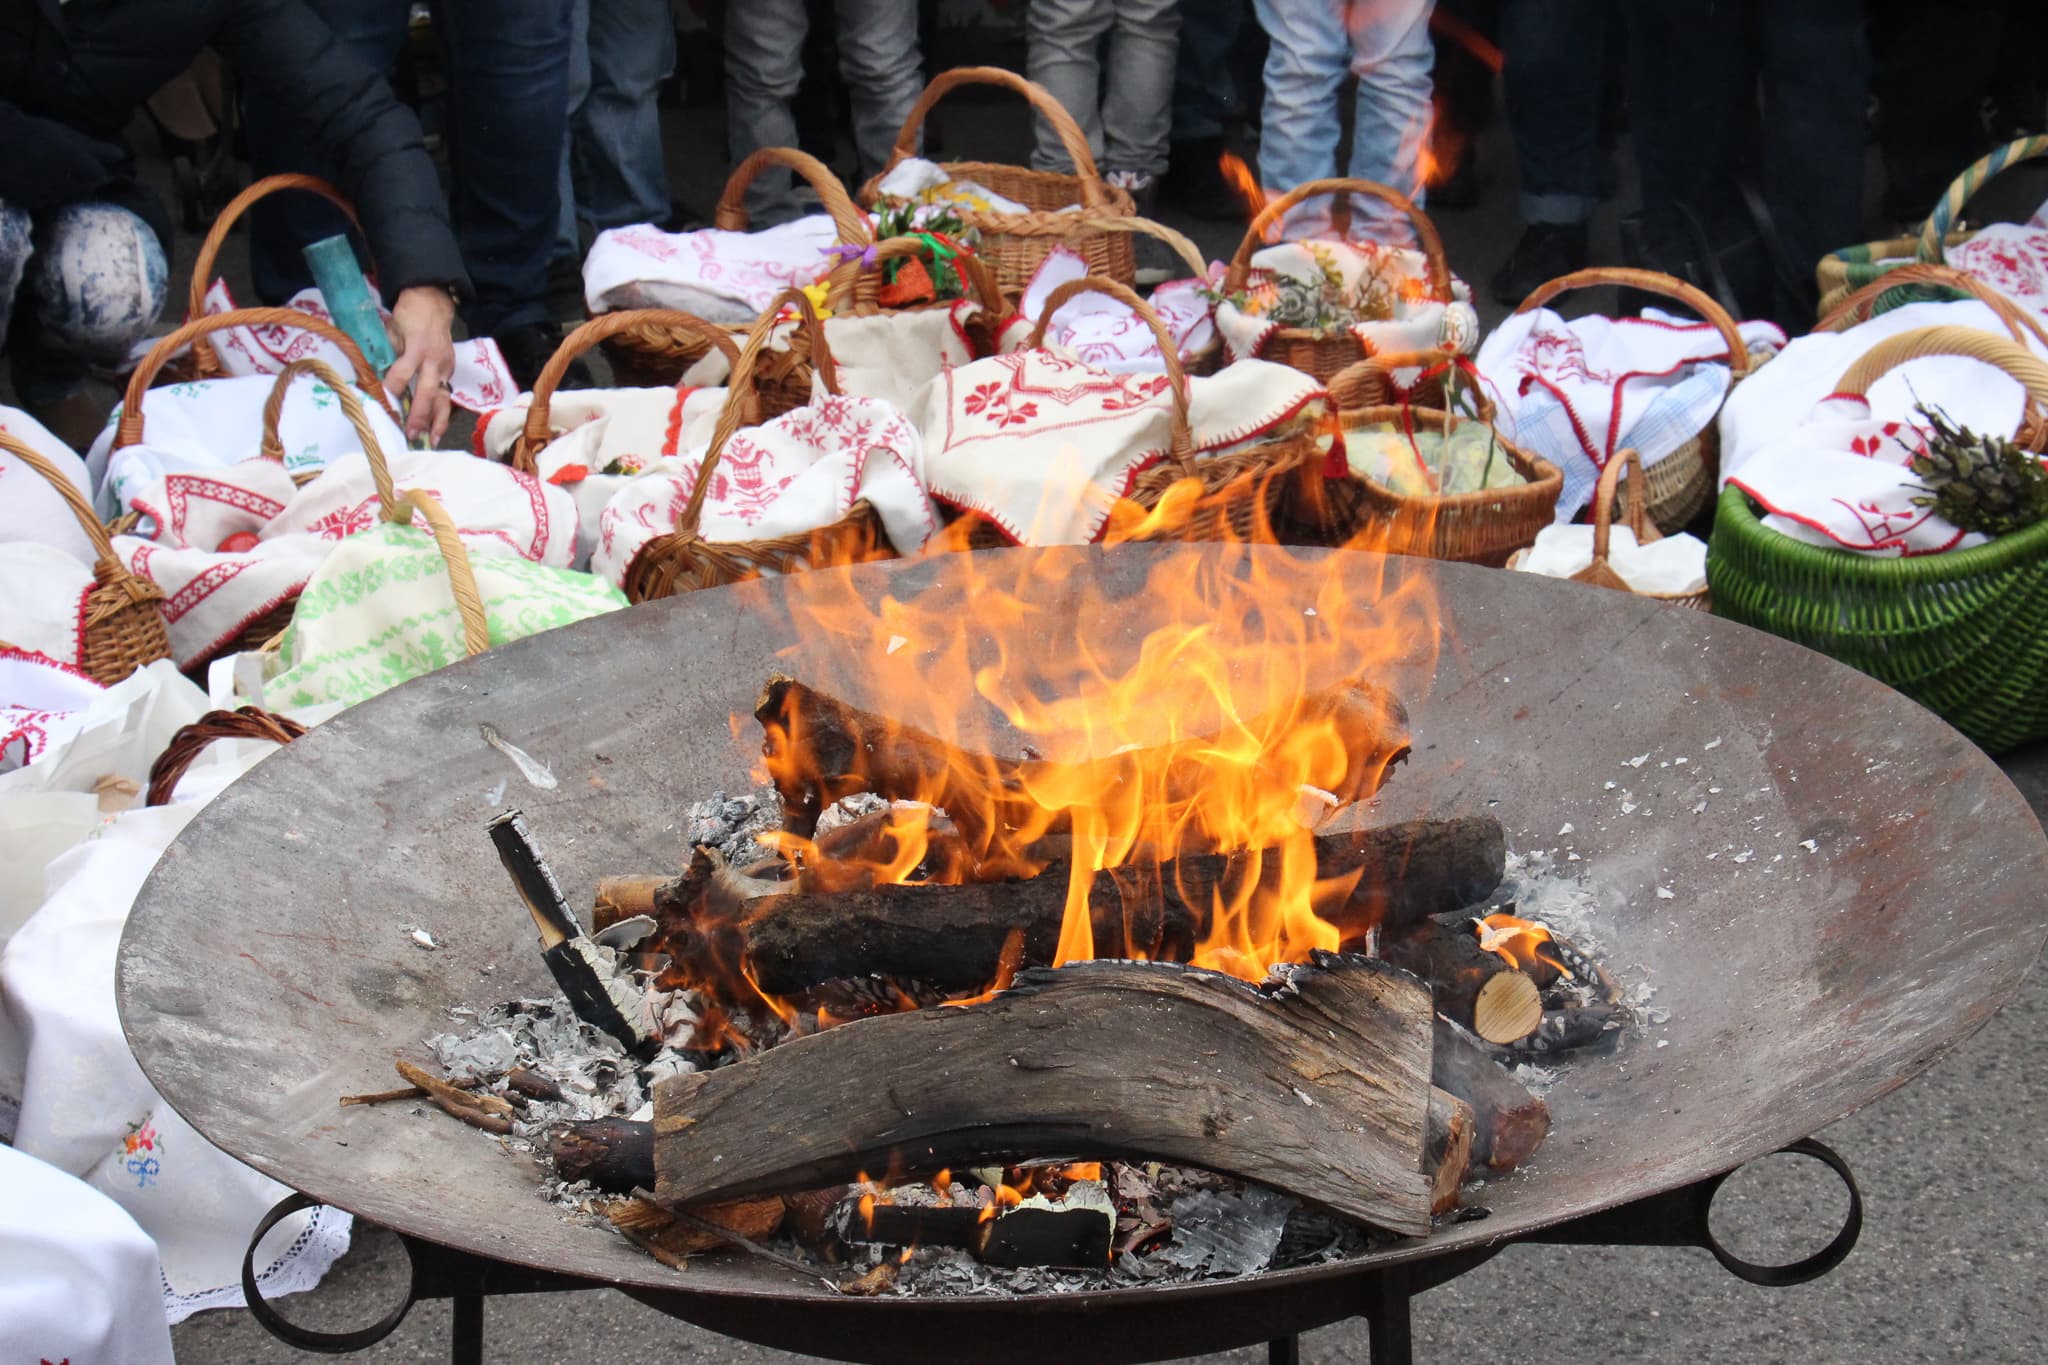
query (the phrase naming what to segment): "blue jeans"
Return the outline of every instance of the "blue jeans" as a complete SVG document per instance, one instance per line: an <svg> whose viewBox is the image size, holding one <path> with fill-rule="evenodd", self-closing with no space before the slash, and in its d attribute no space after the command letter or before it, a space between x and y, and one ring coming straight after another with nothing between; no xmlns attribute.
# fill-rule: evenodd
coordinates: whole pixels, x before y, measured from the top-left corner
<svg viewBox="0 0 2048 1365"><path fill-rule="evenodd" d="M1336 152L1339 140L1338 93L1347 73L1358 76L1357 115L1347 176L1383 183L1422 201L1419 164L1431 110L1433 50L1427 27L1435 0L1255 0L1255 11L1271 42L1266 64L1259 174L1268 191L1285 191L1305 182L1337 175ZM1352 235L1404 241L1410 236L1399 215L1376 200L1357 201ZM1289 237L1323 235L1330 230L1329 201L1312 199L1290 214L1284 230Z"/></svg>
<svg viewBox="0 0 2048 1365"><path fill-rule="evenodd" d="M92 366L113 367L154 327L166 301L168 269L161 243L145 221L129 210L110 204L88 202L65 205L34 219L25 211L0 202L0 343L10 354L13 382L23 405L38 409L76 394Z"/></svg>
<svg viewBox="0 0 2048 1365"><path fill-rule="evenodd" d="M567 130L571 0L434 0L434 23L448 76L454 226L475 294L462 309L471 334L481 336L547 320L547 269L560 229L559 168ZM274 195L253 209L252 266L258 293L267 301L282 301L312 282L299 252L309 242L347 230L341 215L308 195ZM409 0L306 0L343 42L379 70L392 68L407 33ZM307 152L313 138L286 110L250 99L246 129L252 167L258 175L297 170L336 179L335 169Z"/></svg>
<svg viewBox="0 0 2048 1365"><path fill-rule="evenodd" d="M1499 35L1508 118L1515 144L1520 176L1520 215L1525 224L1580 224L1590 219L1598 201L1598 131L1604 99L1600 68L1608 47L1608 25L1623 22L1614 0L1507 0L1500 18Z"/></svg>
<svg viewBox="0 0 2048 1365"><path fill-rule="evenodd" d="M562 254L580 259L579 217L601 230L668 219L670 208L658 103L661 85L673 71L676 57L674 18L668 0L573 0L568 109L569 134L560 181Z"/></svg>

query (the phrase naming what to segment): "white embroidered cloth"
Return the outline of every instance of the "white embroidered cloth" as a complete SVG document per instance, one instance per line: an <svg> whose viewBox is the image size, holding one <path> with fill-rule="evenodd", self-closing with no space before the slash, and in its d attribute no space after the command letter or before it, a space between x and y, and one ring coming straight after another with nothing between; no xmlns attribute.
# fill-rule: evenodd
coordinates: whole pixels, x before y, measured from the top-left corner
<svg viewBox="0 0 2048 1365"><path fill-rule="evenodd" d="M954 507L981 513L1021 544L1089 544L1100 538L1112 506L1141 472L1167 455L1172 437L1167 377L1110 373L1046 349L1008 353L947 371L934 380L924 400L922 423L933 495ZM1190 423L1198 456L1255 439L1290 421L1318 416L1328 400L1323 388L1303 372L1268 362L1246 361L1190 383Z"/></svg>
<svg viewBox="0 0 2048 1365"><path fill-rule="evenodd" d="M666 233L648 224L606 230L596 237L583 269L587 308L593 314L642 307L677 309L720 324L751 324L783 289L816 283L837 260L825 254L838 240L830 217L819 213L757 231L700 230L687 233Z"/></svg>
<svg viewBox="0 0 2048 1365"><path fill-rule="evenodd" d="M69 667L79 667L83 648L86 599L95 584L93 570L67 552L37 541L0 543L0 641L24 651L41 654Z"/></svg>
<svg viewBox="0 0 2048 1365"><path fill-rule="evenodd" d="M923 548L938 523L926 484L924 439L903 411L879 399L826 395L757 427L739 432L726 445L702 511L698 534L713 544L798 534L833 524L863 498L875 507L891 545L906 555ZM695 484L705 450L688 451L677 468L660 470L631 481L614 496L603 513L591 570L617 587L646 542L673 530Z"/></svg>
<svg viewBox="0 0 2048 1365"><path fill-rule="evenodd" d="M345 377L354 371L339 347L302 329L274 325L238 326L208 337L228 376L280 373L291 360L317 356ZM479 338L454 343L455 367L450 379L450 397L457 407L480 413L509 400L519 389L494 338ZM309 288L295 296L285 305L332 323L332 317L318 288ZM211 315L238 308L226 281L216 279L205 296L206 313ZM388 322L391 315L380 307L380 315Z"/></svg>
<svg viewBox="0 0 2048 1365"><path fill-rule="evenodd" d="M46 656L0 646L0 775L33 762L52 746L69 740L83 728L86 711L105 690L96 681Z"/></svg>
<svg viewBox="0 0 2048 1365"><path fill-rule="evenodd" d="M0 1185L8 1194L0 1203L0 1359L26 1362L117 1361L127 1365L172 1365L173 1353L160 1290L161 1269L156 1246L124 1209L70 1174L0 1143Z"/></svg>
<svg viewBox="0 0 2048 1365"><path fill-rule="evenodd" d="M0 449L0 542L34 541L57 548L89 565L95 557L89 540L60 494L43 477L6 449ZM93 491L85 462L37 420L19 409L0 404L0 430L21 441L64 471L89 501Z"/></svg>
<svg viewBox="0 0 2048 1365"><path fill-rule="evenodd" d="M1505 318L1482 346L1475 361L1499 409L1496 423L1516 445L1557 465L1565 477L1555 516L1567 523L1589 502L1601 471L1616 451L1634 446L1648 469L1710 426L1731 383L1726 342L1713 326L1650 310L1635 318L1582 317L1567 321L1547 307ZM1785 344L1784 333L1768 322L1748 322L1738 328L1753 357L1760 362Z"/></svg>
<svg viewBox="0 0 2048 1365"><path fill-rule="evenodd" d="M839 387L848 396L880 400L904 412L913 412L928 383L945 369L970 362L979 356L964 327L982 311L972 300L955 300L947 307L888 312L867 316L833 316L823 320L826 338L835 360ZM813 370L813 402L828 394ZM788 331L777 336L776 345L786 348Z"/></svg>
<svg viewBox="0 0 2048 1365"><path fill-rule="evenodd" d="M1163 373L1164 365L1156 335L1139 317L1116 299L1090 291L1071 298L1050 321L1044 337L1048 346L1069 352L1091 367L1113 373ZM1189 361L1212 345L1216 337L1215 309L1202 291L1221 282L1224 266L1212 262L1208 279L1178 279L1157 286L1148 300L1168 332L1182 361ZM1000 341L1002 350L1022 349L1055 288L1089 274L1084 258L1065 246L1057 246L1047 255L1025 289L1018 315L1005 328Z"/></svg>
<svg viewBox="0 0 2048 1365"><path fill-rule="evenodd" d="M1258 356L1280 325L1263 315L1261 305L1269 308L1281 276L1312 285L1332 273L1348 296L1373 271L1383 271L1396 289L1391 318L1355 323L1349 329L1369 353L1402 353L1439 347L1454 354L1470 354L1480 338L1480 323L1465 281L1453 277L1449 303L1425 297L1427 259L1416 249L1364 243L1316 240L1282 242L1254 253L1246 292L1253 307L1247 310L1228 300L1217 305L1216 316L1230 360Z"/></svg>
<svg viewBox="0 0 2048 1365"><path fill-rule="evenodd" d="M1028 206L1000 194L974 181L954 178L943 166L923 158L909 158L899 163L876 186L879 196L986 213L1019 214L1029 212ZM1065 211L1077 211L1080 206L1076 205Z"/></svg>

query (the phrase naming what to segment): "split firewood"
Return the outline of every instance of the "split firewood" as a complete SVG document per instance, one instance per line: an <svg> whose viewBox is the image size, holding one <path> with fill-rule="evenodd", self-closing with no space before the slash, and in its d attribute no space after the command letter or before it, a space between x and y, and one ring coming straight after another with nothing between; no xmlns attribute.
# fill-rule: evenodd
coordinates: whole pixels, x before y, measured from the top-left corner
<svg viewBox="0 0 2048 1365"><path fill-rule="evenodd" d="M1509 1172L1525 1162L1545 1140L1551 1126L1547 1104L1522 1086L1497 1063L1484 1043L1451 1021L1438 1016L1433 1029L1432 1084L1471 1105L1474 1116L1472 1159L1495 1172Z"/></svg>
<svg viewBox="0 0 2048 1365"><path fill-rule="evenodd" d="M1472 1105L1433 1084L1430 1095L1423 1166L1432 1181L1431 1213L1440 1216L1456 1208L1461 1188L1468 1173L1472 1155L1476 1117Z"/></svg>
<svg viewBox="0 0 2048 1365"><path fill-rule="evenodd" d="M839 1235L836 1216L841 1206L853 1194L854 1186L834 1186L783 1195L787 1225L794 1236L808 1249L830 1263L839 1261L844 1244Z"/></svg>
<svg viewBox="0 0 2048 1365"><path fill-rule="evenodd" d="M638 916L656 916L655 892L671 878L660 875L636 875L600 878L595 896L590 929L594 935L615 923Z"/></svg>
<svg viewBox="0 0 2048 1365"><path fill-rule="evenodd" d="M746 1199L690 1210L694 1217L682 1217L652 1201L634 1197L617 1203L605 1210L608 1220L631 1240L645 1249L663 1264L680 1270L689 1255L740 1244L740 1239L756 1243L774 1235L784 1220L784 1208L780 1198ZM817 1273L804 1266L806 1273Z"/></svg>
<svg viewBox="0 0 2048 1365"><path fill-rule="evenodd" d="M1022 973L1012 988L974 1005L885 1016L793 1041L734 1065L665 1079L655 1087L657 1195L670 1206L823 1185L898 1161L920 1169L1058 1153L1194 1164L1271 1186L1339 1213L1407 1236L1429 1230L1430 1183L1422 1170L1432 1016L1426 990L1409 975L1356 955L1318 954L1312 963L1279 969L1279 982L1258 990L1230 977L1165 964L1094 960Z"/></svg>
<svg viewBox="0 0 2048 1365"><path fill-rule="evenodd" d="M1534 981L1497 954L1482 948L1469 920L1450 923L1428 917L1403 934L1382 935L1379 953L1388 961L1415 973L1430 984L1438 1012L1469 1028L1488 1042L1506 1046L1535 1033L1543 1018L1541 993Z"/></svg>
<svg viewBox="0 0 2048 1365"><path fill-rule="evenodd" d="M619 1118L567 1122L554 1133L549 1147L556 1174L566 1183L587 1180L602 1191L621 1194L638 1187L650 1187L655 1183L653 1123Z"/></svg>
<svg viewBox="0 0 2048 1365"><path fill-rule="evenodd" d="M990 884L887 886L825 894L791 890L752 901L745 909L740 953L759 988L773 995L796 995L831 980L872 974L924 983L940 991L977 991L996 978L1004 950L1022 934L1022 967L1050 965L1057 951L1066 909L1070 869L1057 864L1026 880ZM1319 890L1312 907L1348 941L1360 941L1392 911L1408 923L1437 911L1468 906L1499 885L1506 847L1498 822L1484 815L1315 836ZM1088 897L1096 955L1185 962L1204 939L1218 892L1254 875L1251 860L1239 855L1195 854L1152 867L1128 866L1095 872Z"/></svg>
<svg viewBox="0 0 2048 1365"><path fill-rule="evenodd" d="M1155 773L1166 806L1197 802L1214 772L1201 756L1217 747L1221 736L1205 734L1151 749L1073 763L1007 759L962 749L924 731L841 702L795 680L777 675L763 688L754 713L764 732L764 757L784 806L784 829L809 838L823 809L848 795L869 791L888 800L916 800L945 809L972 849L987 850L1068 831L1066 813L1045 808L1033 791L1113 791L1138 772ZM1346 805L1371 795L1409 748L1406 711L1394 696L1371 683L1350 681L1306 695L1287 720L1292 727L1328 721L1341 737L1325 768L1306 773L1302 780ZM1263 718L1250 723L1253 734L1267 734L1284 727Z"/></svg>

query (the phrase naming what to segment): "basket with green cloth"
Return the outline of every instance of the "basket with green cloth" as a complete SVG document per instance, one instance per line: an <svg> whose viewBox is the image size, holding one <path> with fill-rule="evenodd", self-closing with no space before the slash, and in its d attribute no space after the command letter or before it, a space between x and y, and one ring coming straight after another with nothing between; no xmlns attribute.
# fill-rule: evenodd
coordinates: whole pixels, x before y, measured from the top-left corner
<svg viewBox="0 0 2048 1365"><path fill-rule="evenodd" d="M2048 735L2048 520L1974 547L1918 557L1882 558L1803 543L1767 527L1749 496L1733 486L1724 489L1709 546L1707 572L1714 612L1801 643L1882 680L1934 711L1985 749L1995 753ZM1932 327L1890 336L1859 359L1836 388L1857 395L1898 364L1929 355L1961 355L1996 366L2025 386L2034 413L2023 428L2037 450L2044 428L2037 416L2048 409L2048 365L2008 338L1964 327Z"/></svg>
<svg viewBox="0 0 2048 1365"><path fill-rule="evenodd" d="M1819 313L1824 316L1831 313L1854 292L1877 281L1891 271L1913 262L1944 264L1946 248L1968 239L1969 233L1956 227L1965 206L1983 185L2011 165L2048 155L2048 136L2020 138L1987 154L1954 179L1916 238L1899 238L1845 247L1822 258L1816 271L1821 295ZM1955 290L1927 284L1918 284L1884 292L1872 310L1878 314L1911 302L1945 302L1964 297Z"/></svg>

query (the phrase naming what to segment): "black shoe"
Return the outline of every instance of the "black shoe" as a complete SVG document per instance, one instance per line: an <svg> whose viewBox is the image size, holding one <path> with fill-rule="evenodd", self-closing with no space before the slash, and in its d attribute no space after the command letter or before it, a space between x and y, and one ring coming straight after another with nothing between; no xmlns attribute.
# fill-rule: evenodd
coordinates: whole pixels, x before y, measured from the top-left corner
<svg viewBox="0 0 2048 1365"><path fill-rule="evenodd" d="M559 347L561 335L553 324L533 323L506 328L495 335L495 339L515 382L523 393L530 391L542 370ZM595 376L581 357L571 361L556 389L597 388Z"/></svg>
<svg viewBox="0 0 2048 1365"><path fill-rule="evenodd" d="M1469 144L1441 182L1427 187L1426 202L1429 211L1459 211L1473 209L1480 204L1482 186L1478 172L1476 151Z"/></svg>
<svg viewBox="0 0 2048 1365"><path fill-rule="evenodd" d="M1243 200L1222 173L1220 162L1227 146L1222 135L1173 142L1169 149L1169 165L1164 181L1165 196L1178 208L1191 216L1208 221L1246 221L1251 215Z"/></svg>
<svg viewBox="0 0 2048 1365"><path fill-rule="evenodd" d="M1538 224L1527 226L1507 260L1490 279L1490 291L1497 302L1512 307L1519 304L1545 282L1587 267L1589 258L1588 231L1586 224Z"/></svg>

